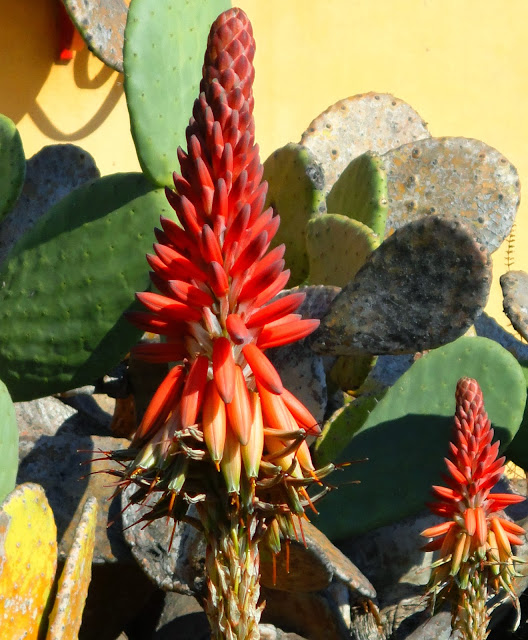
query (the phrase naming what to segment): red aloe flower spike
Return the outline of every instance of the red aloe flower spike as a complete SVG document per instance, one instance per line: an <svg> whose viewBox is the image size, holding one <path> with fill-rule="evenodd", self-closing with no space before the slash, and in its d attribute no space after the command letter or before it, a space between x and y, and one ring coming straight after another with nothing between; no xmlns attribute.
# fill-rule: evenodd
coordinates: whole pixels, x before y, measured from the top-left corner
<svg viewBox="0 0 528 640"><path fill-rule="evenodd" d="M522 544L523 528L494 514L506 506L523 501L523 496L489 493L504 471L504 457L498 458L499 442L492 444L493 430L484 408L482 393L477 381L464 377L457 383L453 441L450 447L450 459L445 460L450 475L445 478L450 487L434 486L432 491L438 500L430 505L431 510L446 520L421 532L424 537L436 538L423 547L429 551L440 550L440 560L434 564L429 585L429 593L436 609L447 597L452 602L453 626L466 640L486 638L488 617L485 611L488 590L496 591L502 586L514 602L519 603L512 585L512 578L515 574L512 544ZM449 577L445 568L449 564Z"/></svg>

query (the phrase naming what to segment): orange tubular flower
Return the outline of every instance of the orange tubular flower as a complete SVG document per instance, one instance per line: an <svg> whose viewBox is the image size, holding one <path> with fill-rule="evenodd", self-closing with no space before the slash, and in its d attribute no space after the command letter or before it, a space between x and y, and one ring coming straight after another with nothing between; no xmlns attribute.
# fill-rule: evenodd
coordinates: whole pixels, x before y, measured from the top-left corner
<svg viewBox="0 0 528 640"><path fill-rule="evenodd" d="M445 459L449 475L445 476L447 486L433 486L433 493L437 500L429 505L432 512L443 518L444 522L427 529L420 535L434 539L423 548L427 551L440 551L440 558L434 564L428 589L435 608L446 599L451 600L453 616L453 627L461 632L463 638L485 638L488 618L485 608L489 587L496 592L502 588L518 603L512 582L516 574L511 545L520 545L525 531L519 526L498 514L506 507L524 500L523 496L491 492L504 470L505 457L498 458L499 442L492 443L494 432L484 408L482 392L477 382L469 378L461 378L457 385L453 440L450 444L450 457Z"/></svg>

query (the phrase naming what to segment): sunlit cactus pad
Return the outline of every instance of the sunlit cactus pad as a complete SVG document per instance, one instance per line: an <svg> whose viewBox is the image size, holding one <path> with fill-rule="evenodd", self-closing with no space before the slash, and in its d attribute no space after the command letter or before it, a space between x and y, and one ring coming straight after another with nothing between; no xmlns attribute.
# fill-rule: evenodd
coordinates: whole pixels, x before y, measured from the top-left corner
<svg viewBox="0 0 528 640"><path fill-rule="evenodd" d="M306 245L306 225L308 221L318 215L326 212L324 193L324 179L321 168L309 151L300 145L291 143L277 150L264 162L264 179L268 181L269 187L265 205L265 209L271 206L281 219L280 227L273 241L272 247L284 243L286 247L285 259L287 266L291 271L289 286L299 285L307 278L309 266Z"/></svg>
<svg viewBox="0 0 528 640"><path fill-rule="evenodd" d="M35 225L38 219L46 213L48 209L73 190L85 183L99 177L100 173L92 156L82 148L71 144L57 144L44 147L27 161L27 167L23 189L15 205L0 225L0 264L7 254L25 232Z"/></svg>
<svg viewBox="0 0 528 640"><path fill-rule="evenodd" d="M371 92L354 96L337 102L313 120L301 138L301 143L308 148L322 165L326 182L325 190L329 192L339 176L352 160L369 150L382 154L390 149L414 141L429 137L426 126L419 114L406 103L391 95Z"/></svg>
<svg viewBox="0 0 528 640"><path fill-rule="evenodd" d="M306 229L306 244L309 262L309 274L308 281L312 284L333 285L343 287L354 277L367 258L379 244L379 237L369 227L362 223L343 215L335 214L325 214L311 218L308 223Z"/></svg>
<svg viewBox="0 0 528 640"><path fill-rule="evenodd" d="M516 331L526 340L528 340L528 274L523 271L509 271L501 276L500 281L503 294L503 302L504 310Z"/></svg>
<svg viewBox="0 0 528 640"><path fill-rule="evenodd" d="M57 565L57 556L56 527L52 512L43 489L38 485L29 483L18 486L7 498L0 508L0 548L2 552L0 558L0 626L2 638L13 640L36 640L41 637L41 620L48 604Z"/></svg>
<svg viewBox="0 0 528 640"><path fill-rule="evenodd" d="M382 157L375 153L369 151L351 161L335 183L327 197L327 210L331 213L340 213L365 224L381 237L384 236L388 207L388 192L387 177Z"/></svg>
<svg viewBox="0 0 528 640"><path fill-rule="evenodd" d="M0 280L4 285L0 292L0 323L5 329L0 337L0 375L15 400L24 400L51 394L88 383L103 375L122 358L140 334L122 316L134 299L134 292L143 290L150 285L144 256L151 248L151 230L159 221L160 214L173 217L162 190L152 190L151 184L140 174L114 174L80 187L50 209L34 228L24 235L0 270Z"/></svg>
<svg viewBox="0 0 528 640"><path fill-rule="evenodd" d="M19 133L14 123L7 117L0 113L0 220L9 212L19 196L24 180L26 165L24 151Z"/></svg>
<svg viewBox="0 0 528 640"><path fill-rule="evenodd" d="M427 215L443 216L457 219L469 226L475 238L492 253L499 247L510 232L520 200L520 188L518 175L514 166L495 149L478 140L463 138L446 137L421 140L390 151L383 156L388 179L389 214L386 231L387 235L418 216Z"/></svg>
<svg viewBox="0 0 528 640"><path fill-rule="evenodd" d="M346 467L335 480L340 490L331 493L317 504L321 516L311 521L332 539L341 539L396 521L420 511L430 499L430 486L440 483L452 429L457 381L464 376L476 379L483 390L485 407L504 450L520 426L526 399L526 384L522 370L515 358L498 344L485 338L464 337L420 357L372 409L362 427L336 458L339 462L369 459ZM354 404L349 404L339 418L344 420L348 411L353 421ZM358 479L361 484L350 484Z"/></svg>
<svg viewBox="0 0 528 640"><path fill-rule="evenodd" d="M14 406L8 391L4 384L0 379L0 457L1 461L0 468L0 502L14 489L18 466L18 457L19 435Z"/></svg>
<svg viewBox="0 0 528 640"><path fill-rule="evenodd" d="M185 132L195 99L198 95L203 61L203 51L211 25L217 15L229 7L230 3L225 0L194 0L190 2L180 2L176 0L158 0L154 3L146 0L135 0L131 4L126 27L124 52L125 88L131 123L131 130L140 164L144 172L155 184L173 187L172 174L179 165L177 154L178 146L185 147Z"/></svg>
<svg viewBox="0 0 528 640"><path fill-rule="evenodd" d="M95 536L97 517L97 502L95 498L89 498L84 507L81 518L74 535L74 540L58 583L58 590L53 609L50 615L48 633L45 640L71 640L78 637L83 612L91 577L92 559L95 542Z"/></svg>
<svg viewBox="0 0 528 640"><path fill-rule="evenodd" d="M491 280L491 261L485 248L475 241L465 226L454 220L426 217L402 227L380 245L369 257L352 282L342 290L313 338L314 349L322 354L345 355L359 351L375 354L409 353L433 348L452 341L464 333L487 301Z"/></svg>
<svg viewBox="0 0 528 640"><path fill-rule="evenodd" d="M94 54L106 64L117 71L123 72L123 44L125 27L127 16L127 4L122 0L62 0L76 27L80 32L88 47Z"/></svg>

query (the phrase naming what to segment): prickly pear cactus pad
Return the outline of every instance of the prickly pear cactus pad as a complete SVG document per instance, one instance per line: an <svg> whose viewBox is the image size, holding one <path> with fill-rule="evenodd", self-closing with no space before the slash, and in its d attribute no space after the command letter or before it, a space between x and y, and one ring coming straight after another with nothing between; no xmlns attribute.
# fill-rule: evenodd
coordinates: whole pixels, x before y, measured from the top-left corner
<svg viewBox="0 0 528 640"><path fill-rule="evenodd" d="M317 505L321 515L312 522L332 539L340 539L367 531L419 512L430 498L430 486L440 483L452 429L455 406L455 390L458 379L465 376L475 378L482 388L487 412L504 450L513 438L521 421L526 400L526 384L522 370L515 358L498 344L485 338L463 338L430 352L417 360L371 411L362 427L338 457L337 461L369 460L346 467L337 482L340 491L333 492ZM356 407L351 403L341 414L342 420L347 412L354 412ZM358 479L361 484L348 484Z"/></svg>
<svg viewBox="0 0 528 640"><path fill-rule="evenodd" d="M337 214L322 214L309 220L306 226L306 247L309 263L309 283L344 287L356 274L372 251L379 246L379 237L368 226L346 216Z"/></svg>
<svg viewBox="0 0 528 640"><path fill-rule="evenodd" d="M49 208L82 184L99 177L100 173L92 156L82 148L71 144L47 145L27 161L26 175L22 192L15 205L0 225L0 263L4 260L8 253L22 235L35 224L38 219L47 212Z"/></svg>
<svg viewBox="0 0 528 640"><path fill-rule="evenodd" d="M19 435L13 403L5 385L0 380L0 458L2 462L0 466L0 501L3 501L7 494L14 490L18 466L18 455Z"/></svg>
<svg viewBox="0 0 528 640"><path fill-rule="evenodd" d="M327 208L329 212L341 213L367 225L380 237L384 237L386 221L388 210L388 192L387 177L382 158L374 152L366 152L349 163L332 188L327 198Z"/></svg>
<svg viewBox="0 0 528 640"><path fill-rule="evenodd" d="M195 99L198 94L203 62L203 47L207 39L210 27L216 17L231 5L227 0L194 0L190 2L180 2L176 0L134 0L130 6L125 34L124 58L125 74L124 84L131 124L131 130L140 164L145 174L157 185L173 187L172 173L179 165L177 154L178 146L185 147L185 132Z"/></svg>
<svg viewBox="0 0 528 640"><path fill-rule="evenodd" d="M491 280L491 261L485 248L474 240L465 226L457 221L432 217L426 217L402 227L386 240L372 253L351 283L345 287L333 303L329 312L313 336L312 346L320 354L351 355L359 351L374 354L410 353L436 347L454 340L466 331L487 301Z"/></svg>
<svg viewBox="0 0 528 640"><path fill-rule="evenodd" d="M382 154L390 149L414 141L429 137L429 133L423 120L415 110L403 101L389 94L370 93L360 94L337 102L316 118L302 135L301 144L308 148L322 165L325 178L325 189L327 194L351 160L370 150Z"/></svg>
<svg viewBox="0 0 528 640"><path fill-rule="evenodd" d="M19 486L10 494L0 509L0 602L0 626L2 638L13 640L37 640L41 631L41 621L48 605L56 569L57 557L56 527L51 509L48 503L43 489L39 485L28 483Z"/></svg>
<svg viewBox="0 0 528 640"><path fill-rule="evenodd" d="M12 208L19 196L24 180L26 167L25 156L20 135L14 123L7 117L0 113L0 221L11 208Z"/></svg>
<svg viewBox="0 0 528 640"><path fill-rule="evenodd" d="M501 276L500 281L504 299L503 300L504 311L515 329L525 340L528 340L528 274L523 271L509 271Z"/></svg>
<svg viewBox="0 0 528 640"><path fill-rule="evenodd" d="M429 138L391 150L383 156L388 178L389 213L386 231L387 235L418 216L428 215L443 216L458 219L470 227L475 238L492 253L499 247L510 232L520 200L520 187L518 175L514 166L495 149L478 140L463 138Z"/></svg>
<svg viewBox="0 0 528 640"><path fill-rule="evenodd" d="M50 615L48 633L45 640L71 640L78 637L78 633L81 625L83 611L88 591L91 575L92 558L94 549L97 513L97 502L95 498L90 498L86 501L81 518L74 535L74 540L58 583L58 590L53 609Z"/></svg>
<svg viewBox="0 0 528 640"><path fill-rule="evenodd" d="M151 249L151 228L158 224L160 214L173 217L162 190L154 190L143 174L115 174L84 185L56 204L16 246L0 270L0 375L15 400L25 400L54 393L88 383L103 375L120 360L140 334L122 316L134 299L134 293L150 286L144 255Z"/></svg>
<svg viewBox="0 0 528 640"><path fill-rule="evenodd" d="M119 72L123 72L123 44L125 27L127 15L127 6L123 0L99 0L95 1L77 0L62 0L71 18L87 45L90 51L106 64Z"/></svg>
<svg viewBox="0 0 528 640"><path fill-rule="evenodd" d="M321 169L310 152L300 145L290 143L271 154L264 163L264 180L268 181L269 187L264 208L271 206L280 217L280 225L271 246L277 246L284 243L286 247L285 258L287 266L291 271L289 286L299 285L307 278L309 266L306 245L306 225L309 220L318 215L326 212L324 193L324 179Z"/></svg>

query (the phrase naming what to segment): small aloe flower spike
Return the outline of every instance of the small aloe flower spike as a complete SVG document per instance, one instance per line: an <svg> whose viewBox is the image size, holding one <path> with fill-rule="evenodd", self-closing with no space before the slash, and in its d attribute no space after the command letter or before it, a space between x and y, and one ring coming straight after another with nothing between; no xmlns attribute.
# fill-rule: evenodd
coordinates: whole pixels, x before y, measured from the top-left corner
<svg viewBox="0 0 528 640"><path fill-rule="evenodd" d="M165 191L180 223L162 217L153 254L148 256L152 281L158 291L136 294L147 311L133 312L128 317L140 329L164 336L162 343L137 345L134 355L151 362L174 363L146 410L128 452L109 455L122 464L120 489L134 485L133 503L148 502L151 510L143 519L148 521L164 516L194 524L204 532L207 544L206 564L209 594L206 606L214 637L250 640L259 637L259 542L266 542L276 554L280 549L280 535L288 541L297 535L294 517L301 523L306 505L313 506L306 487L313 484L321 486L321 480L334 466L315 471L305 437L319 434L318 423L306 407L284 388L280 376L264 352L268 348L287 344L308 336L320 323L295 313L305 296L299 292L276 298L288 282L289 272L284 270L284 245L269 249L280 221L271 208L263 212L267 189L254 136L252 81L255 45L249 20L241 9L230 9L217 18L209 34L200 89L186 133L187 151L179 150L180 174L174 174L175 191ZM188 513L190 503L197 511Z"/></svg>
<svg viewBox="0 0 528 640"><path fill-rule="evenodd" d="M423 531L421 535L433 539L423 549L427 551L439 551L440 558L434 563L428 589L435 613L445 600L451 604L453 630L464 640L483 640L487 637L489 616L486 606L489 594L504 590L519 611L519 602L514 587L514 578L518 575L513 564L518 559L513 555L512 546L523 544L524 529L498 514L507 506L525 500L522 496L490 492L504 472L505 457L498 458L499 442L492 443L494 432L484 408L482 392L475 379L463 378L458 381L456 392L456 409L453 438L450 444L450 456L445 459L449 474L445 476L447 486L433 486L433 493L436 499L430 506L431 511L441 517L444 521Z"/></svg>

